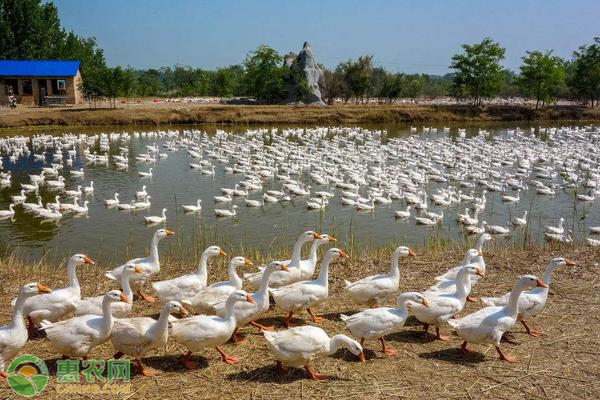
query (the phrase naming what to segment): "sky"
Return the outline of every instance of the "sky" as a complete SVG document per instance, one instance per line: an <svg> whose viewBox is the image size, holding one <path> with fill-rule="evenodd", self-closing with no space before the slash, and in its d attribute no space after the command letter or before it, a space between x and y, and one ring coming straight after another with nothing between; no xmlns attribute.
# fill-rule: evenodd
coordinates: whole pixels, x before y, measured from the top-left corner
<svg viewBox="0 0 600 400"><path fill-rule="evenodd" d="M527 50L553 50L556 55L568 58L580 45L591 43L594 36L600 36L600 0L437 0L370 0L366 1L348 0L253 0L206 1L202 0L55 0L63 27L85 37L94 36L104 52L108 64L143 68L180 65L209 69L240 63L250 51L262 44L270 45L282 54L300 51L305 40L310 42L317 61L332 69L340 62L366 54L373 55L375 64L395 72L441 74L449 72L448 65L453 54L460 52L462 43L474 43L488 36L507 48L503 65L517 71L522 57Z"/></svg>

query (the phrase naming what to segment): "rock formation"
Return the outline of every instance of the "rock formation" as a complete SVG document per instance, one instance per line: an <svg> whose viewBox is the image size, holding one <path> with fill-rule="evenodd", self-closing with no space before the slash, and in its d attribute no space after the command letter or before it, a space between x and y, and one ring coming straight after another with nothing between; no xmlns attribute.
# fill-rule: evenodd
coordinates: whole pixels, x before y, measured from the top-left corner
<svg viewBox="0 0 600 400"><path fill-rule="evenodd" d="M326 104L322 101L320 84L323 82L323 73L316 62L310 44L305 42L302 49L298 55L291 52L284 56L284 66L289 68L290 72L286 81L286 85L288 94L286 102L300 101L306 104ZM306 82L307 86L307 93L298 93L297 84L298 76L302 76ZM299 94L301 98L298 98Z"/></svg>

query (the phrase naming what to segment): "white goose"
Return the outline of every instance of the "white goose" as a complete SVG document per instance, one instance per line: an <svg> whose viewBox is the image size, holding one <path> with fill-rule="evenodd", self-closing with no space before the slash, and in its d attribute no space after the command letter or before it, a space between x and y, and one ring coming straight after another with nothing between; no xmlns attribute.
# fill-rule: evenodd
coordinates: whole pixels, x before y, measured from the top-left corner
<svg viewBox="0 0 600 400"><path fill-rule="evenodd" d="M183 205L182 208L183 208L185 212L194 212L201 211L202 207L201 204L202 200L200 199L198 199L196 205Z"/></svg>
<svg viewBox="0 0 600 400"><path fill-rule="evenodd" d="M543 288L547 286L538 278L532 275L525 275L516 282L510 294L508 303L504 306L489 306L468 315L460 319L449 319L448 323L453 326L456 332L464 341L460 349L465 353L470 352L467 348L468 343L490 344L495 346L501 360L512 363L517 362L516 357L506 355L500 348L500 342L504 333L512 328L517 320L519 309L519 298L522 292L529 288L536 287Z"/></svg>
<svg viewBox="0 0 600 400"><path fill-rule="evenodd" d="M161 216L145 216L143 221L147 224L156 224L165 223L167 219L166 217L166 213L167 209L163 207Z"/></svg>
<svg viewBox="0 0 600 400"><path fill-rule="evenodd" d="M24 320L23 310L27 299L33 296L48 293L52 293L50 289L38 283L30 283L23 286L20 290L16 300L12 315L12 319L10 323L6 325L0 326L0 377L7 378L8 376L5 371L5 364L17 355L21 348L26 344L28 337L28 332Z"/></svg>
<svg viewBox="0 0 600 400"><path fill-rule="evenodd" d="M545 228L545 232L548 233L552 234L556 234L560 235L564 233L564 228L563 226L564 220L561 216L558 227L550 226L546 226Z"/></svg>
<svg viewBox="0 0 600 400"><path fill-rule="evenodd" d="M59 176L57 180L49 180L45 182L47 186L53 189L58 189L66 187L64 182L65 178L63 176Z"/></svg>
<svg viewBox="0 0 600 400"><path fill-rule="evenodd" d="M0 210L0 219L4 219L9 218L15 215L14 206L16 205L12 203L9 206L8 210Z"/></svg>
<svg viewBox="0 0 600 400"><path fill-rule="evenodd" d="M301 281L275 289L270 290L272 296L277 306L283 310L289 312L287 316L284 320L284 324L289 327L291 324L292 317L294 312L298 312L304 309L308 312L311 320L316 323L320 323L323 319L313 314L311 308L324 302L328 297L329 264L334 258L341 257L348 257L342 250L335 248L331 248L324 255L320 271L318 277L314 280Z"/></svg>
<svg viewBox="0 0 600 400"><path fill-rule="evenodd" d="M253 303L243 302L238 302L234 307L234 312L236 319L236 327L232 335L232 341L239 342L243 340L236 335L239 328L249 323L261 331L264 330L273 330L273 326L265 326L254 321L269 310L270 303L269 298L269 279L272 273L279 271L287 271L287 266L283 263L279 261L272 261L266 268L262 277L261 285L257 292L249 294L254 301ZM218 316L225 317L226 311L226 301L213 305Z"/></svg>
<svg viewBox="0 0 600 400"><path fill-rule="evenodd" d="M23 311L29 322L29 331L32 332L35 327L39 327L42 320L47 320L52 322L56 321L74 311L76 302L81 299L81 290L76 271L76 267L83 264L95 265L95 263L85 255L81 254L75 254L69 260L67 264L68 285L66 287L54 290L49 294L41 296L34 296L26 300Z"/></svg>
<svg viewBox="0 0 600 400"><path fill-rule="evenodd" d="M312 231L306 231L300 235L294 245L293 252L290 260L279 260L287 265L289 272L276 272L270 276L270 286L276 288L292 283L296 282L302 279L302 268L304 263L312 263L312 259L306 260L301 260L301 254L303 245L311 241L318 240L324 238L319 233ZM250 286L254 289L257 289L260 285L262 281L262 277L265 267L259 267L259 272L253 273L248 273L244 274L244 278L250 282ZM316 266L316 257L314 262ZM308 269L308 265L304 267ZM312 268L314 272L314 266Z"/></svg>
<svg viewBox="0 0 600 400"><path fill-rule="evenodd" d="M146 185L143 185L141 191L137 191L135 195L136 198L139 199L144 199L148 196L148 192L146 190Z"/></svg>
<svg viewBox="0 0 600 400"><path fill-rule="evenodd" d="M164 238L168 236L175 236L174 232L166 229L158 229L154 234L152 239L150 255L146 257L141 257L130 260L126 263L107 272L104 274L109 278L115 280L120 281L122 272L127 264L131 264L140 265L143 272L130 279L131 286L137 293L143 301L152 302L155 300L151 297L143 294L141 290L143 286L150 278L153 275L160 271L160 266L158 248L158 243Z"/></svg>
<svg viewBox="0 0 600 400"><path fill-rule="evenodd" d="M214 209L214 214L218 217L232 217L237 215L236 210L238 207L237 205L233 205L231 209L230 210L224 209Z"/></svg>
<svg viewBox="0 0 600 400"><path fill-rule="evenodd" d="M89 186L86 186L82 187L83 192L87 194L90 194L94 192L94 181L91 181Z"/></svg>
<svg viewBox="0 0 600 400"><path fill-rule="evenodd" d="M409 218L411 215L411 211L410 213L411 208L410 204L409 206L407 206L405 210L401 210L395 211L395 217L398 218Z"/></svg>
<svg viewBox="0 0 600 400"><path fill-rule="evenodd" d="M228 195L218 196L214 196L214 202L221 203L228 203L232 201L234 199L230 196L232 195L226 194Z"/></svg>
<svg viewBox="0 0 600 400"><path fill-rule="evenodd" d="M263 203L262 202L258 200L244 199L245 203L247 207L262 207L263 205Z"/></svg>
<svg viewBox="0 0 600 400"><path fill-rule="evenodd" d="M527 219L528 211L526 210L524 211L523 212L523 216L521 217L515 216L511 219L511 223L512 225L517 227L519 226L523 226L527 224Z"/></svg>
<svg viewBox="0 0 600 400"><path fill-rule="evenodd" d="M115 206L119 204L120 202L119 197L119 193L115 193L113 199L108 199L104 200L104 204L109 207Z"/></svg>
<svg viewBox="0 0 600 400"><path fill-rule="evenodd" d="M152 177L153 175L152 170L154 169L150 168L149 168L148 172L140 171L138 171L139 176L144 177Z"/></svg>
<svg viewBox="0 0 600 400"><path fill-rule="evenodd" d="M197 272L192 273L180 276L172 279L160 281L152 283L152 287L157 294L160 302L164 304L172 300L180 301L194 297L201 290L207 286L207 278L208 274L207 265L210 257L221 256L228 256L219 246L210 246L201 254Z"/></svg>
<svg viewBox="0 0 600 400"><path fill-rule="evenodd" d="M428 306L416 304L411 307L411 310L416 319L424 324L424 332L426 335L431 324L436 327L436 338L440 340L448 340L449 338L441 334L440 329L443 324L461 312L465 305L467 297L471 289L471 276L475 275L483 277L479 267L471 265L467 265L458 272L454 293L440 292L426 292L424 295L427 301Z"/></svg>
<svg viewBox="0 0 600 400"><path fill-rule="evenodd" d="M334 354L339 348L344 347L357 356L363 351L361 344L345 335L338 334L330 338L322 329L314 326L300 326L278 332L268 331L263 331L263 335L267 341L267 346L277 360L276 369L283 373L287 373L287 366L298 367L304 367L312 380L323 380L327 378L311 369L308 364L314 359L321 356Z"/></svg>
<svg viewBox="0 0 600 400"><path fill-rule="evenodd" d="M502 226L496 225L488 225L487 228L488 232L492 233L490 234L503 235L508 235L510 232L511 231L507 228Z"/></svg>
<svg viewBox="0 0 600 400"><path fill-rule="evenodd" d="M25 190L21 190L20 195L12 195L11 198L12 203L21 203L25 201L26 199Z"/></svg>
<svg viewBox="0 0 600 400"><path fill-rule="evenodd" d="M529 335L538 337L543 335L543 333L532 330L527 323L527 320L539 313L543 308L546 302L553 271L558 268L575 265L572 261L561 257L555 257L547 265L541 280L547 287L539 287L523 292L519 298L519 312L517 320L521 322ZM508 304L511 291L498 298L485 297L481 298L482 303L487 306L504 306Z"/></svg>
<svg viewBox="0 0 600 400"><path fill-rule="evenodd" d="M395 249L392 255L390 272L383 274L369 276L353 283L345 280L345 289L349 294L353 301L359 304L373 306L379 304L382 299L386 296L396 292L399 287L400 272L399 271L399 257L411 257L415 255L411 249L405 246L401 246Z"/></svg>
<svg viewBox="0 0 600 400"><path fill-rule="evenodd" d="M188 348L188 352L183 357L181 361L187 369L194 369L198 368L197 364L188 359L194 351L199 351L207 347L215 347L221 356L223 362L230 364L235 364L239 362L238 358L228 356L219 346L227 342L230 338L236 326L236 319L234 311L234 307L236 303L246 301L252 303L255 302L245 291L239 290L232 293L226 301L226 308L225 317L202 315L172 321L172 330L171 335L177 342Z"/></svg>
<svg viewBox="0 0 600 400"><path fill-rule="evenodd" d="M82 193L81 186L79 185L76 190L67 190L65 191L65 195L68 197L81 197Z"/></svg>
<svg viewBox="0 0 600 400"><path fill-rule="evenodd" d="M253 262L243 257L239 256L231 259L228 268L228 275L229 279L226 281L217 282L200 290L192 297L181 301L185 305L189 305L195 313L212 314L216 313L214 305L226 300L234 292L241 289L243 282L237 272L237 268L243 266L252 266Z"/></svg>
<svg viewBox="0 0 600 400"><path fill-rule="evenodd" d="M384 336L397 332L403 327L409 315L406 302L410 301L428 306L427 300L422 294L415 292L407 292L400 295L397 300L398 308L382 307L370 308L350 316L341 313L340 317L345 323L347 328L352 332L353 336L360 339L361 346L364 346L364 340L380 340L382 347L382 351L385 355L392 356L398 353L397 351L386 346ZM365 361L364 351L359 354L360 361Z"/></svg>
<svg viewBox="0 0 600 400"><path fill-rule="evenodd" d="M188 315L185 309L178 301L169 301L163 306L157 321L149 317L126 318L115 321L111 335L111 343L118 353L114 354L113 359L119 359L125 354L130 355L135 358L137 373L145 376L155 376L158 372L143 365L142 359L149 351L165 347L167 343L168 337L169 315L176 314L181 317Z"/></svg>
<svg viewBox="0 0 600 400"><path fill-rule="evenodd" d="M489 241L493 240L493 237L487 233L483 233L479 238L476 243L474 247L475 253L471 249L466 252L464 258L458 266L452 268L443 274L436 277L435 280L438 281L455 280L458 272L463 266L470 264L475 264L480 267L481 272L485 275L485 262L483 256L483 246Z"/></svg>
<svg viewBox="0 0 600 400"><path fill-rule="evenodd" d="M121 275L121 282L120 282L123 293L129 302L120 302L112 303L111 307L113 317L122 318L126 316L131 312L133 299L133 294L130 283L130 276L142 272L142 268L138 265L131 264L127 264ZM75 302L75 316L88 315L102 315L103 312L102 307L104 295L93 297L87 297Z"/></svg>
<svg viewBox="0 0 600 400"><path fill-rule="evenodd" d="M80 170L71 170L70 173L71 175L79 177L83 177L85 173L83 168L78 169Z"/></svg>
<svg viewBox="0 0 600 400"><path fill-rule="evenodd" d="M107 341L110 337L114 321L111 311L111 304L118 301L128 302L126 297L120 290L112 290L104 295L102 306L103 312L102 316L92 315L87 315L75 317L67 320L53 323L45 320L41 322L42 329L45 330L47 337L58 352L62 354L63 358L82 358L87 359L88 355L91 350Z"/></svg>
<svg viewBox="0 0 600 400"><path fill-rule="evenodd" d="M437 283L436 283L425 292L454 292L459 271L463 268L468 265L478 265L474 262L481 253L476 249L469 249L466 253L463 259L459 265L453 268L444 274L436 278ZM480 269L483 274L485 269ZM472 277L476 279L476 276Z"/></svg>
<svg viewBox="0 0 600 400"><path fill-rule="evenodd" d="M26 212L30 213L40 209L43 208L43 205L41 196L37 196L37 203L23 203L21 204L25 212Z"/></svg>

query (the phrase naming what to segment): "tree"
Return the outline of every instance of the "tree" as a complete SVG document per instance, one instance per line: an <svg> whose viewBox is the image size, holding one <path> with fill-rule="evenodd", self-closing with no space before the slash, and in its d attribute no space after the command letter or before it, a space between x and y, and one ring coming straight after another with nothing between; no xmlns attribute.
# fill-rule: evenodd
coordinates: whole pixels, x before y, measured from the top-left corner
<svg viewBox="0 0 600 400"><path fill-rule="evenodd" d="M346 84L343 79L342 74L338 71L333 72L324 68L323 77L324 83L324 87L322 91L323 98L328 105L334 104L335 99L340 98L345 98L345 94L350 92Z"/></svg>
<svg viewBox="0 0 600 400"><path fill-rule="evenodd" d="M502 87L498 95L499 96L505 98L522 96L524 92L522 88L518 83L519 77L514 71L507 69L502 70L503 80Z"/></svg>
<svg viewBox="0 0 600 400"><path fill-rule="evenodd" d="M382 91L388 74L383 67L376 67L372 69L370 80L369 83L369 87L367 91L367 98L376 97L382 97Z"/></svg>
<svg viewBox="0 0 600 400"><path fill-rule="evenodd" d="M500 64L500 60L504 59L505 49L489 38L485 38L480 42L472 45L466 44L462 45L463 53L454 55L450 67L455 70L454 85L459 88L463 89L473 98L474 104L481 104L482 97L491 97L497 94L503 85L502 73L503 69Z"/></svg>
<svg viewBox="0 0 600 400"><path fill-rule="evenodd" d="M43 3L39 0L12 0L10 1L0 1L0 58L7 59L31 59L52 58L60 47L65 34L61 27L56 6L51 2Z"/></svg>
<svg viewBox="0 0 600 400"><path fill-rule="evenodd" d="M385 78L384 76L383 84L380 95L386 99L389 104L395 99L401 96L403 84L403 76L400 74L396 74L386 73Z"/></svg>
<svg viewBox="0 0 600 400"><path fill-rule="evenodd" d="M101 93L103 97L107 97L112 104L112 108L116 108L116 99L120 96L125 96L128 85L128 77L125 71L120 67L116 67L114 68L104 68L102 75L102 80Z"/></svg>
<svg viewBox="0 0 600 400"><path fill-rule="evenodd" d="M343 79L351 93L357 100L364 100L365 97L369 89L373 70L373 56L360 56L356 62L349 60L339 65L338 68L342 74Z"/></svg>
<svg viewBox="0 0 600 400"><path fill-rule="evenodd" d="M423 83L419 75L404 75L403 78L402 89L401 93L403 97L409 98L415 100L422 93L423 87Z"/></svg>
<svg viewBox="0 0 600 400"><path fill-rule="evenodd" d="M236 79L237 78L233 71L229 68L219 68L212 74L210 94L222 97L230 97L234 96L236 89L237 84Z"/></svg>
<svg viewBox="0 0 600 400"><path fill-rule="evenodd" d="M574 52L572 64L570 67L571 71L571 75L569 81L569 85L578 97L590 102L593 108L600 98L600 37L594 37L594 44L581 46L578 50Z"/></svg>
<svg viewBox="0 0 600 400"><path fill-rule="evenodd" d="M136 78L137 82L137 91L138 95L145 96L155 96L163 93L164 91L161 82L161 74L158 70L154 69L149 69L147 70L139 71L135 71Z"/></svg>
<svg viewBox="0 0 600 400"><path fill-rule="evenodd" d="M559 57L553 56L551 51L547 51L543 53L539 51L528 51L524 57L522 57L523 63L520 68L520 76L518 79L518 84L526 94L536 98L536 110L538 109L540 101L544 103L553 99L558 95L564 86L565 76L564 61Z"/></svg>
<svg viewBox="0 0 600 400"><path fill-rule="evenodd" d="M244 82L247 92L261 102L277 102L281 101L284 95L284 90L283 79L286 72L282 64L282 57L272 48L261 44L255 51L248 54L244 62L245 71Z"/></svg>

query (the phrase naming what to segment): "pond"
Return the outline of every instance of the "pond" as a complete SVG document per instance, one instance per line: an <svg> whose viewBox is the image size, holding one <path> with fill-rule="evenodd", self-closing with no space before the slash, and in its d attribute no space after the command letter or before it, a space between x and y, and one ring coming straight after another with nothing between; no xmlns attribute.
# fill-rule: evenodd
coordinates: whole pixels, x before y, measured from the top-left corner
<svg viewBox="0 0 600 400"><path fill-rule="evenodd" d="M594 201L578 201L576 195L591 192L596 181L597 128L548 129L521 125L522 131L507 125L476 125L460 128L383 126L335 128L180 127L142 128L105 127L92 130L79 129L35 131L19 142L13 139L22 131L2 131L3 172L12 174L11 181L0 189L0 209L7 210L12 199L30 179L29 174L37 174L54 161L64 167L58 170L67 191L93 183L94 193L84 194L79 202L88 201L88 212L80 215L67 214L57 220L43 220L15 205L15 216L0 221L0 240L4 256L14 254L31 262L47 259L56 262L80 251L107 264L118 264L133 255L143 255L157 226L144 224L144 216L159 216L166 207L166 226L177 234L161 243L161 253L182 261L196 262L205 245L217 244L233 255L253 250L266 251L290 248L300 232L312 229L335 235L341 248L350 247L358 251L373 246L403 244L419 248L431 241L465 241L464 225L457 223L457 215L485 196L485 208L480 211L478 220L510 229L510 234L498 236L497 245L544 241L544 226L557 226L560 217L565 218L565 232L573 229L575 241L583 242L590 226L600 225L600 213ZM395 211L407 209L405 200L395 198L416 189L430 196L440 193L452 202L449 206L428 202L428 211L444 216L433 225L418 225L414 217L420 215L413 206L410 218L396 218ZM304 196L290 195L290 201L265 202L261 207L247 207L245 199L262 201L268 190L284 191L285 178L312 192ZM144 186L151 197L149 209L122 212L103 203L117 192L121 203L129 203ZM216 203L212 198L253 176L261 189L249 191L248 196L234 196L230 203ZM392 204L375 204L373 210L361 211L343 204L342 198L356 189L361 197L378 196ZM40 185L41 202L73 202L60 190ZM307 210L307 201L323 190L334 195L323 210ZM510 220L528 210L528 225L519 228L510 225ZM231 205L238 205L235 217L221 218L214 216L215 208L232 210ZM202 212L186 213L181 206L194 204L201 198ZM554 195L538 194L540 184L552 189ZM127 168L117 168L119 154L126 158ZM518 202L503 202L503 195L520 197ZM29 192L25 203L36 203L36 193ZM459 193L475 198L457 202ZM141 177L138 171L147 172L152 168L152 177ZM108 162L91 159L108 154ZM83 178L69 171L84 169ZM135 160L145 154L150 161Z"/></svg>

